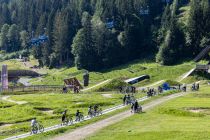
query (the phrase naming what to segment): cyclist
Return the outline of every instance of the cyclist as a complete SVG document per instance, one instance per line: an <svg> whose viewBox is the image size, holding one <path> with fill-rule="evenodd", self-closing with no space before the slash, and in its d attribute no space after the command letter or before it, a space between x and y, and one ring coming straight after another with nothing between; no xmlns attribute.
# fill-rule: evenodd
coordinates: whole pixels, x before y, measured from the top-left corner
<svg viewBox="0 0 210 140"><path fill-rule="evenodd" d="M126 103L127 95L125 95L123 99L123 104L126 105Z"/></svg>
<svg viewBox="0 0 210 140"><path fill-rule="evenodd" d="M36 119L37 118L33 118L31 121L31 134L34 132L32 131L34 127L36 127L38 123Z"/></svg>
<svg viewBox="0 0 210 140"><path fill-rule="evenodd" d="M91 118L92 116L92 106L89 106L88 110L88 114Z"/></svg>
<svg viewBox="0 0 210 140"><path fill-rule="evenodd" d="M76 120L74 121L80 121L80 115L81 113L78 109L75 115L76 116Z"/></svg>
<svg viewBox="0 0 210 140"><path fill-rule="evenodd" d="M66 86L64 86L63 89L63 93L67 93L68 91Z"/></svg>
<svg viewBox="0 0 210 140"><path fill-rule="evenodd" d="M65 110L62 114L62 119L61 117L62 123L61 125L63 125L65 120L66 120L67 114L67 110Z"/></svg>
<svg viewBox="0 0 210 140"><path fill-rule="evenodd" d="M131 104L131 98L130 94L128 94L127 99L127 104Z"/></svg>
<svg viewBox="0 0 210 140"><path fill-rule="evenodd" d="M139 105L137 99L134 104L134 113L137 113L138 111Z"/></svg>
<svg viewBox="0 0 210 140"><path fill-rule="evenodd" d="M132 114L135 109L134 108L134 103L131 103L131 112Z"/></svg>
<svg viewBox="0 0 210 140"><path fill-rule="evenodd" d="M98 105L94 105L94 114L97 114L98 109Z"/></svg>

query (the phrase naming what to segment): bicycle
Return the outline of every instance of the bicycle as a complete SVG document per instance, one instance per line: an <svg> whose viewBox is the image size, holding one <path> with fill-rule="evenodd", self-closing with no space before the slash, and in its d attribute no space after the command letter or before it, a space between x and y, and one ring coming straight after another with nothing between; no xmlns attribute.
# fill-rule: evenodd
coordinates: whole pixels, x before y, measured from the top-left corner
<svg viewBox="0 0 210 140"><path fill-rule="evenodd" d="M97 116L102 115L102 108L98 109L95 113L94 111L94 116Z"/></svg>
<svg viewBox="0 0 210 140"><path fill-rule="evenodd" d="M136 113L142 113L142 107L140 105L135 112Z"/></svg>
<svg viewBox="0 0 210 140"><path fill-rule="evenodd" d="M94 117L94 111L90 111L89 110L88 115L90 118Z"/></svg>
<svg viewBox="0 0 210 140"><path fill-rule="evenodd" d="M83 121L84 120L84 116L83 113L79 113L79 116L76 116L76 120L74 120L78 122L79 121Z"/></svg>
<svg viewBox="0 0 210 140"><path fill-rule="evenodd" d="M44 126L38 123L36 125L32 126L31 134L37 134L39 131L40 133L44 132Z"/></svg>
<svg viewBox="0 0 210 140"><path fill-rule="evenodd" d="M70 117L66 118L62 124L67 126L68 125L72 125L73 124L73 120L71 116L68 116Z"/></svg>

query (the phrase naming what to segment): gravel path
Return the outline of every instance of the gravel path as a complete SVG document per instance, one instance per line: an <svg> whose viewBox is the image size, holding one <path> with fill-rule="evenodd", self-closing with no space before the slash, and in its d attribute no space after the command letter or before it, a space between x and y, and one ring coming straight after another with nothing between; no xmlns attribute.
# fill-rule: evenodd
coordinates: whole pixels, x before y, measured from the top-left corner
<svg viewBox="0 0 210 140"><path fill-rule="evenodd" d="M151 87L149 88L154 87L164 82L166 80L161 80L159 81L158 81L154 83L147 86L139 87L136 89L141 90L149 87Z"/></svg>
<svg viewBox="0 0 210 140"><path fill-rule="evenodd" d="M80 91L84 91L82 92L87 91L94 88L102 85L109 82L110 80L111 82L111 79L107 79L109 80L106 80L98 84L88 88L86 88Z"/></svg>
<svg viewBox="0 0 210 140"><path fill-rule="evenodd" d="M133 115L130 111L126 111L119 114L115 115L111 117L97 122L86 126L81 128L79 128L69 133L53 138L51 139L54 140L80 140L84 139L89 136L92 135L101 129L102 129L108 126L121 121L124 119L129 117ZM163 103L172 99L185 95L184 93L178 93L180 94L175 94L158 99L151 102L142 106L144 111L145 111Z"/></svg>
<svg viewBox="0 0 210 140"><path fill-rule="evenodd" d="M19 105L26 104L28 102L24 101L15 101L10 99L9 100L10 96L3 96L1 99L8 102L15 103Z"/></svg>
<svg viewBox="0 0 210 140"><path fill-rule="evenodd" d="M186 78L195 71L196 68L191 69L189 72L188 72L184 74L180 77L179 77L177 81L180 82Z"/></svg>

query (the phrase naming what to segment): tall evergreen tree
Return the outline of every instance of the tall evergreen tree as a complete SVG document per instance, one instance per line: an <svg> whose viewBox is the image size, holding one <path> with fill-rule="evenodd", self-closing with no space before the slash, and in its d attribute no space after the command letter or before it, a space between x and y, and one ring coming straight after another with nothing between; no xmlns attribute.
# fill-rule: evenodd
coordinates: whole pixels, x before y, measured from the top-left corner
<svg viewBox="0 0 210 140"><path fill-rule="evenodd" d="M4 24L1 29L0 38L0 46L1 50L2 50L6 51L8 46L8 40L7 36L9 29L9 25L8 24Z"/></svg>
<svg viewBox="0 0 210 140"><path fill-rule="evenodd" d="M67 16L61 15L63 14L59 11L58 11L55 17L55 22L54 26L53 33L54 42L53 51L56 55L56 60L58 61L58 65L60 65L64 63L64 58L66 53L66 49L68 40L67 41L68 35L68 23L66 17Z"/></svg>
<svg viewBox="0 0 210 140"><path fill-rule="evenodd" d="M28 45L29 45L30 37L28 32L24 30L25 31L21 31L20 34L21 48L23 49L27 49Z"/></svg>
<svg viewBox="0 0 210 140"><path fill-rule="evenodd" d="M76 64L78 68L82 68L90 70L94 70L98 68L96 67L97 63L97 56L96 49L93 40L93 33L92 35L93 29L92 31L91 16L86 12L84 12L83 15L82 22L83 28L79 30L77 34L74 39L72 46L72 53L74 54L75 58L75 64Z"/></svg>
<svg viewBox="0 0 210 140"><path fill-rule="evenodd" d="M7 52L11 52L18 51L20 47L20 37L18 27L18 26L14 24L12 25L11 25L8 31L7 37L8 39L8 45Z"/></svg>
<svg viewBox="0 0 210 140"><path fill-rule="evenodd" d="M184 42L185 42L184 38L184 34L180 29L180 28L177 24L174 18L171 19L171 24L169 30L168 30L164 41L162 45L161 46L156 58L156 61L164 65L172 65L176 63L183 58L185 53Z"/></svg>
<svg viewBox="0 0 210 140"><path fill-rule="evenodd" d="M202 38L202 33L201 28L202 30L202 25L201 23L203 15L202 12L201 7L200 0L194 0L190 2L190 8L188 24L188 33L187 44L189 45L193 56L198 54L200 50L199 46L200 44L200 42Z"/></svg>

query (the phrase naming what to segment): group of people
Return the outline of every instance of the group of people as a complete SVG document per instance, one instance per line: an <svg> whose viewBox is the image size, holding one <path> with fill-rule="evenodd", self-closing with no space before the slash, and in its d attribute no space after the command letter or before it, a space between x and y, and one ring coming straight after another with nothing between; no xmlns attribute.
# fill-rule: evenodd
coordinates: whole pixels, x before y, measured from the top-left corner
<svg viewBox="0 0 210 140"><path fill-rule="evenodd" d="M123 104L126 105L131 105L131 112L138 113L138 112L142 112L142 108L139 104L138 102L133 95L132 93L132 95L128 94L129 95L125 95L123 98Z"/></svg>
<svg viewBox="0 0 210 140"><path fill-rule="evenodd" d="M132 103L131 108L131 112L138 113L142 112L142 108L139 104L137 100L136 99L134 103Z"/></svg>
<svg viewBox="0 0 210 140"><path fill-rule="evenodd" d="M96 104L96 105L93 106L89 106L88 111L88 116L92 117L102 114L102 109L98 107L100 106Z"/></svg>
<svg viewBox="0 0 210 140"><path fill-rule="evenodd" d="M66 111L62 112L62 118L61 116L62 126L64 124L67 119L67 111L69 110L64 110ZM76 117L75 121L80 121L81 120L82 112L81 113L78 109L75 114L75 119Z"/></svg>
<svg viewBox="0 0 210 140"><path fill-rule="evenodd" d="M96 105L92 106L89 106L88 110L88 114L91 118L92 117L102 114L102 109L98 106L100 105ZM75 119L76 117L75 121L82 121L80 120L84 119L83 113L78 110L77 110L75 114ZM66 111L62 112L62 117L61 118L62 124L64 124L67 118L67 111L69 110L64 110Z"/></svg>
<svg viewBox="0 0 210 140"><path fill-rule="evenodd" d="M153 96L157 94L157 91L153 88L148 88L147 93L148 98L149 97Z"/></svg>
<svg viewBox="0 0 210 140"><path fill-rule="evenodd" d="M197 83L193 83L191 88L193 92L194 91L198 91L200 87L199 83L195 84Z"/></svg>
<svg viewBox="0 0 210 140"><path fill-rule="evenodd" d="M123 86L119 87L120 94L121 93L136 93L136 87L134 86L128 86L122 87Z"/></svg>
<svg viewBox="0 0 210 140"><path fill-rule="evenodd" d="M131 104L135 102L135 98L133 94L130 95L129 93L127 96L126 94L123 98L123 104L126 105Z"/></svg>

